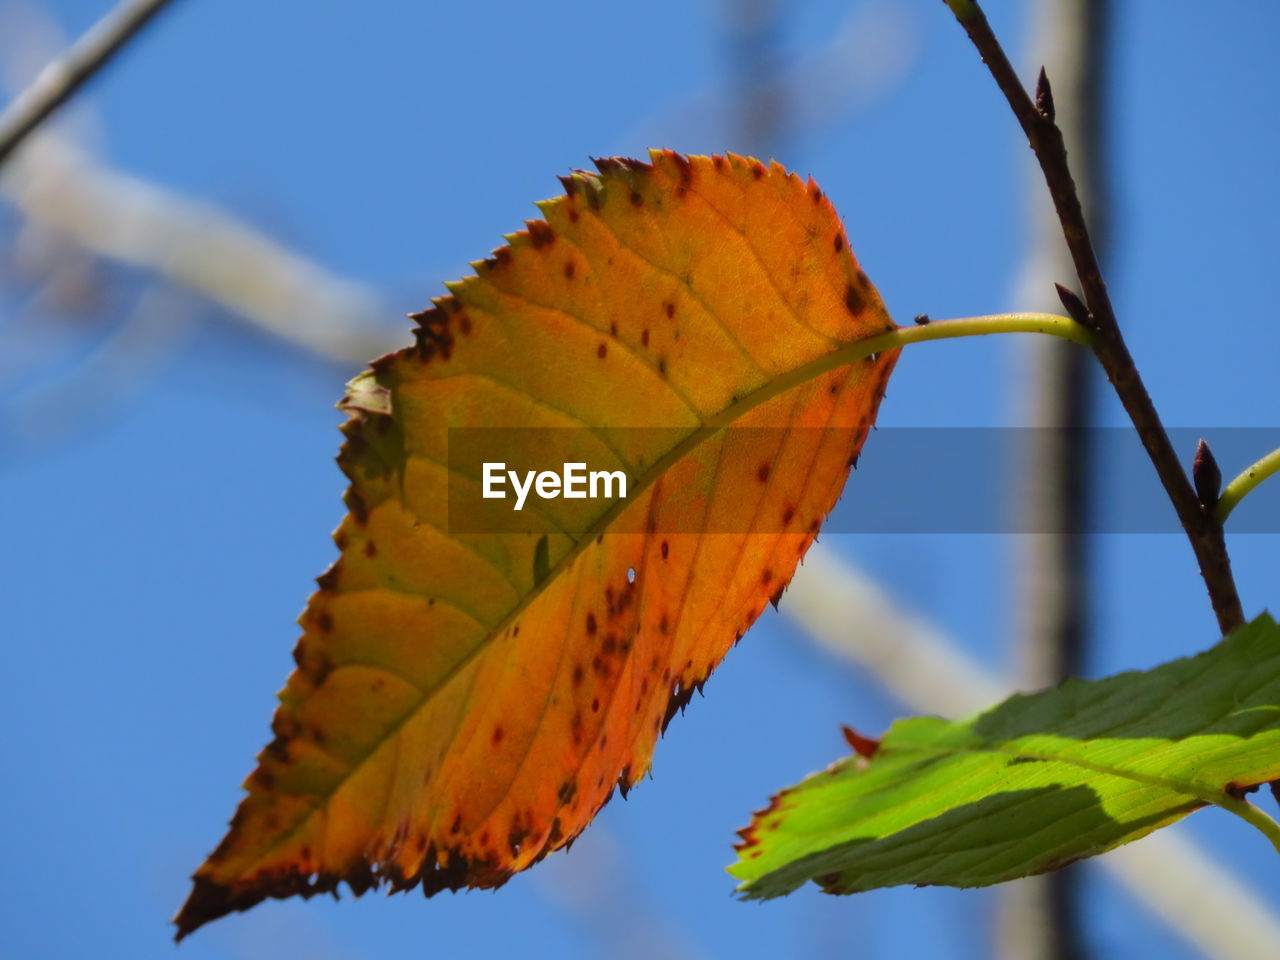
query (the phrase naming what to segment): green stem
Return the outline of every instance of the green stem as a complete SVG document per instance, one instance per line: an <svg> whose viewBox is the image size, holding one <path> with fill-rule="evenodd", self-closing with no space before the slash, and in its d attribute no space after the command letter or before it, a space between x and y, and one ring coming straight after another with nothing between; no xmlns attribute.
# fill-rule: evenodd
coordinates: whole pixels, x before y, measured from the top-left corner
<svg viewBox="0 0 1280 960"><path fill-rule="evenodd" d="M1266 455L1242 472L1230 482L1222 492L1215 509L1215 515L1218 522L1222 524L1242 499L1269 477L1280 471L1280 448Z"/></svg>
<svg viewBox="0 0 1280 960"><path fill-rule="evenodd" d="M1067 317L1038 313L1012 313L933 321L908 327L898 327L886 333L854 342L785 373L706 420L702 429L712 431L732 424L746 412L763 402L829 371L886 351L919 342L1007 333L1041 333L1085 345L1092 344L1092 335L1088 328Z"/></svg>
<svg viewBox="0 0 1280 960"><path fill-rule="evenodd" d="M1218 805L1251 824L1268 838L1279 852L1280 850L1280 824L1266 813L1246 800L1233 797L1229 795L1217 800Z"/></svg>
<svg viewBox="0 0 1280 960"><path fill-rule="evenodd" d="M896 339L895 345L942 339L1004 333L1026 332L1047 334L1087 346L1092 342L1090 330L1070 318L1053 314L1033 313L1012 313L935 321L925 324L900 328L892 334Z"/></svg>

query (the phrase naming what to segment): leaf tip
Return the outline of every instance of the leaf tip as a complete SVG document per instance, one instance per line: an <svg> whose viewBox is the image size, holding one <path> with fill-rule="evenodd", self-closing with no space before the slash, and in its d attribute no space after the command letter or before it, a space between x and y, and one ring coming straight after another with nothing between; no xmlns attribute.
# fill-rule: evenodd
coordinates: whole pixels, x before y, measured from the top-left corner
<svg viewBox="0 0 1280 960"><path fill-rule="evenodd" d="M868 759L873 758L880 748L881 741L878 739L866 737L858 733L848 725L842 725L841 730L845 740L858 756Z"/></svg>
<svg viewBox="0 0 1280 960"><path fill-rule="evenodd" d="M257 903L261 898L238 897L232 894L230 889L214 882L198 873L193 879L192 891L171 922L175 926L174 940L177 944L205 924L237 910L245 910Z"/></svg>

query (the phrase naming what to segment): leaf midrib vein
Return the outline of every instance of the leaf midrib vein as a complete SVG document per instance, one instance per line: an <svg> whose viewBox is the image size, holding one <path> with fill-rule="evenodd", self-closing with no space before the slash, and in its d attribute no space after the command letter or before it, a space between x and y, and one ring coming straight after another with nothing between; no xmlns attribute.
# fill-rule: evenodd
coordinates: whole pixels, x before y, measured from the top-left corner
<svg viewBox="0 0 1280 960"><path fill-rule="evenodd" d="M849 342L840 348L777 375L734 403L704 418L702 424L650 465L649 469L637 477L636 493L629 501L616 501L548 571L542 583L552 583L600 535L604 534L627 508L659 478L664 475L682 458L698 448L702 443L765 402L824 373L897 347L894 328L878 335ZM396 723L392 725L366 758L353 766L350 775L337 783L329 792L308 797L316 804L280 835L278 839L252 860L240 876L247 874L300 830L375 755L386 740L396 736L428 702L443 689L515 622L543 592L535 587L464 657Z"/></svg>

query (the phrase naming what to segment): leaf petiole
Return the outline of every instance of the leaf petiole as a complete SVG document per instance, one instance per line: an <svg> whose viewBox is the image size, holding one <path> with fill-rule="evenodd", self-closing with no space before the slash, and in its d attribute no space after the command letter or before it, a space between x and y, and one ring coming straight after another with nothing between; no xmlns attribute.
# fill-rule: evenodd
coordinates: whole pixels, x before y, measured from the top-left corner
<svg viewBox="0 0 1280 960"><path fill-rule="evenodd" d="M1222 491L1215 510L1215 518L1222 525L1240 501L1268 478L1280 472L1280 449L1276 449L1266 455L1235 477Z"/></svg>
<svg viewBox="0 0 1280 960"><path fill-rule="evenodd" d="M687 443L695 445L709 432L731 425L749 410L786 391L830 371L908 344L929 341L1007 333L1040 333L1091 346L1092 335L1089 329L1069 317L1040 313L1011 313L932 321L907 327L898 327L882 334L853 342L785 373L715 414L706 418L700 430ZM671 456L682 455L688 450L679 447Z"/></svg>
<svg viewBox="0 0 1280 960"><path fill-rule="evenodd" d="M1011 313L935 321L895 331L896 345L932 340L993 334L1026 332L1046 334L1087 346L1092 344L1092 335L1089 329L1070 318L1053 314L1033 313Z"/></svg>
<svg viewBox="0 0 1280 960"><path fill-rule="evenodd" d="M1244 798L1238 798L1228 794L1217 801L1218 805L1249 823L1266 836L1277 850L1280 851L1280 824L1265 812Z"/></svg>

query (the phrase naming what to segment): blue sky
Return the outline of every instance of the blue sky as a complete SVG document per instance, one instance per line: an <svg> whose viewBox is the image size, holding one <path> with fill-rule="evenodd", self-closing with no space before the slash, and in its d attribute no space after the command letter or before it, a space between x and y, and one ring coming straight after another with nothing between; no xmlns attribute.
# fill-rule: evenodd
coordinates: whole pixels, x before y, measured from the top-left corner
<svg viewBox="0 0 1280 960"><path fill-rule="evenodd" d="M335 401L353 369L317 362L200 308L163 363L112 395L86 423L43 443L0 431L0 495L10 544L0 557L5 668L0 674L2 789L0 957L172 957L167 919L185 896L188 875L222 835L290 664L297 612L334 553L328 534L341 516ZM595 157L667 146L686 152L735 150L722 4L658 0L645 4L249 3L184 0L90 88L67 122L94 117L91 141L110 165L225 209L330 269L379 290L393 325L535 213L531 201L559 192L554 177ZM737 904L725 873L734 829L774 791L841 754L840 722L875 732L904 709L807 642L795 625L770 611L659 745L652 782L610 807L576 847L494 893L271 903L203 929L180 948L189 960L406 957L919 957L973 960L988 955L994 900L989 891L893 890L836 899L806 889L783 903ZM1116 199L1111 285L1131 346L1167 423L1198 429L1280 423L1280 329L1274 305L1277 126L1268 119L1280 75L1273 49L1280 7L1253 2L1132 1L1119 6L1110 107ZM900 323L923 311L939 317L1013 310L1030 156L985 70L938 0L796 0L780 33L782 60L802 71L852 21L848 88L811 86L798 105L818 118L780 146L778 160L816 178L843 216L854 249ZM997 666L1011 649L1015 537L847 535L827 540L982 659ZM1215 625L1186 544L1173 535L1101 535L1092 542L1098 578L1092 674L1144 666L1209 645ZM903 356L880 421L883 426L995 426L1021 423L1021 340L925 344ZM1195 956L1090 869L1088 941L1108 956L1179 958ZM1181 827L1252 881L1277 911L1280 903L1266 841L1209 812ZM1239 535L1230 544L1247 612L1276 604L1277 536ZM991 1L988 14L1012 51L1022 48L1030 4ZM54 0L43 8L71 36L103 13L104 2ZM17 320L20 296L4 294L0 349L42 337ZM127 303L144 278L127 271L112 290ZM50 364L22 373L24 389L62 370ZM1103 395L1103 420L1123 423L1117 402Z"/></svg>

